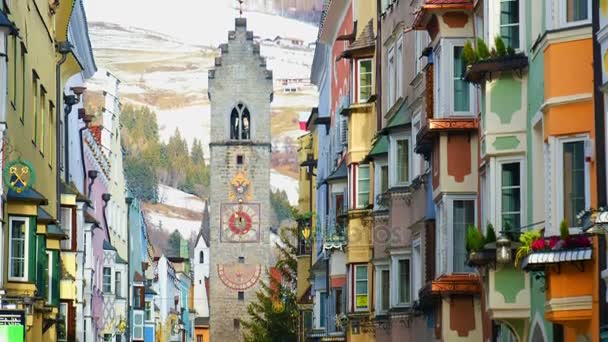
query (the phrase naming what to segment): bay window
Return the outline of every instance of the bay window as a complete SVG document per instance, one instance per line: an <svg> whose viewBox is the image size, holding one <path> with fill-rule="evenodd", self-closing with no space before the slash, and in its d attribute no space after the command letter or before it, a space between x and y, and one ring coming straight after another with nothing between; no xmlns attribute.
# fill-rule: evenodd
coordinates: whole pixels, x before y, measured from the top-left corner
<svg viewBox="0 0 608 342"><path fill-rule="evenodd" d="M419 291L422 287L422 258L421 239L417 237L412 243L413 250L412 255L412 288L413 300L417 300Z"/></svg>
<svg viewBox="0 0 608 342"><path fill-rule="evenodd" d="M9 221L9 280L20 281L28 281L28 269L27 258L29 251L29 222L28 218L22 217L11 217Z"/></svg>
<svg viewBox="0 0 608 342"><path fill-rule="evenodd" d="M143 312L138 311L134 311L133 314L133 339L142 340L144 339L144 316Z"/></svg>
<svg viewBox="0 0 608 342"><path fill-rule="evenodd" d="M517 50L520 46L520 25L519 0L500 0L500 35L503 39L507 47L511 47Z"/></svg>
<svg viewBox="0 0 608 342"><path fill-rule="evenodd" d="M358 85L357 100L360 104L368 101L372 94L373 88L373 80L372 59L364 59L358 60Z"/></svg>
<svg viewBox="0 0 608 342"><path fill-rule="evenodd" d="M150 301L146 301L145 304L145 320L149 322L152 321L153 321L153 317L152 302Z"/></svg>
<svg viewBox="0 0 608 342"><path fill-rule="evenodd" d="M415 34L415 57L414 55L415 61L415 67L416 73L421 73L423 64L421 59L422 53L428 44L429 40L428 32L424 31L416 31Z"/></svg>
<svg viewBox="0 0 608 342"><path fill-rule="evenodd" d="M571 226L575 226L577 223L576 215L581 211L589 207L589 193L588 186L589 178L587 166L585 160L585 139L567 139L562 141L561 147L562 169L562 197L563 219Z"/></svg>
<svg viewBox="0 0 608 342"><path fill-rule="evenodd" d="M369 300L368 273L368 268L367 264L363 265L354 265L354 287L355 311L367 310L369 305Z"/></svg>
<svg viewBox="0 0 608 342"><path fill-rule="evenodd" d="M423 172L422 162L421 155L417 153L412 153L412 178L420 176ZM412 129L411 136L412 142L416 142L416 137L421 128L421 117L420 112L414 115L412 122ZM414 143L411 144L414 145Z"/></svg>
<svg viewBox="0 0 608 342"><path fill-rule="evenodd" d="M453 88L452 94L453 112L471 112L470 103L470 84L464 80L464 75L467 68L462 56L463 48L462 46L453 46L453 72L452 76L453 80L452 84Z"/></svg>
<svg viewBox="0 0 608 342"><path fill-rule="evenodd" d="M500 193L501 191L500 199L501 217L502 229L507 231L512 230L519 230L522 224L522 188L521 175L522 177L521 162L504 162L500 164Z"/></svg>
<svg viewBox="0 0 608 342"><path fill-rule="evenodd" d="M370 177L370 170L369 165L358 165L357 198L357 208L366 208L369 204Z"/></svg>
<svg viewBox="0 0 608 342"><path fill-rule="evenodd" d="M111 268L107 267L103 267L103 292L106 293L112 293L111 288L112 272Z"/></svg>

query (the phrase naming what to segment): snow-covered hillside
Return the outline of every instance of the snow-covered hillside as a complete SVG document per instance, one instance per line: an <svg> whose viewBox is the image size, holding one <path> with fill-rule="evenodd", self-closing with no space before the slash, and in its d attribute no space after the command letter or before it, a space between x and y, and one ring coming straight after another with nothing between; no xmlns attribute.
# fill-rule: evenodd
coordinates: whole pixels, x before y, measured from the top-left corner
<svg viewBox="0 0 608 342"><path fill-rule="evenodd" d="M160 184L158 188L158 192L159 202L171 206L178 207L193 211L200 213L204 212L205 206L205 202L200 198L194 195L186 193L172 187Z"/></svg>

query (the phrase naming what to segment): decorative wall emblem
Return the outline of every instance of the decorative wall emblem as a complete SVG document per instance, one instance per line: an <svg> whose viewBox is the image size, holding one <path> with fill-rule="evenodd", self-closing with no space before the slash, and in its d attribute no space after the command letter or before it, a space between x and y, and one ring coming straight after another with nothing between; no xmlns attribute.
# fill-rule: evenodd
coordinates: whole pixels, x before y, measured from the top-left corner
<svg viewBox="0 0 608 342"><path fill-rule="evenodd" d="M35 171L30 163L21 159L17 159L8 163L4 170L4 181L10 189L18 193L22 193L33 185L35 181Z"/></svg>
<svg viewBox="0 0 608 342"><path fill-rule="evenodd" d="M262 271L261 265L250 265L238 263L233 264L228 264L224 265L218 264L217 267L218 275L223 284L230 289L238 291L244 291L254 286L260 279Z"/></svg>
<svg viewBox="0 0 608 342"><path fill-rule="evenodd" d="M251 201L252 186L250 181L246 175L244 171L238 171L235 175L230 182L229 198L231 202L236 202L240 199L243 201Z"/></svg>
<svg viewBox="0 0 608 342"><path fill-rule="evenodd" d="M226 203L222 204L220 210L221 217L220 234L222 242L258 242L260 238L260 222L259 218L260 208L260 204L248 203L244 203L239 200L239 203Z"/></svg>

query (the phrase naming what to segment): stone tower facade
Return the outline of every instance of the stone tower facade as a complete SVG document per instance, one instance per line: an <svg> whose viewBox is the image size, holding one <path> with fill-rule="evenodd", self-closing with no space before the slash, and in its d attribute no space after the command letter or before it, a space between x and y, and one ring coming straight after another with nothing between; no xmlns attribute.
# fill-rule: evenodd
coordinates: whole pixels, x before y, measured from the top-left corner
<svg viewBox="0 0 608 342"><path fill-rule="evenodd" d="M231 341L243 341L240 320L246 318L248 303L253 300L262 280L266 277L265 270L271 256L269 215L270 209L270 163L271 151L270 108L273 90L272 72L266 69L266 60L260 56L260 46L253 41L253 32L247 30L245 18L236 18L235 30L228 33L228 43L220 45L221 56L216 58L214 69L209 71L209 95L211 106L210 159L211 169L210 194L210 337L212 342Z"/></svg>

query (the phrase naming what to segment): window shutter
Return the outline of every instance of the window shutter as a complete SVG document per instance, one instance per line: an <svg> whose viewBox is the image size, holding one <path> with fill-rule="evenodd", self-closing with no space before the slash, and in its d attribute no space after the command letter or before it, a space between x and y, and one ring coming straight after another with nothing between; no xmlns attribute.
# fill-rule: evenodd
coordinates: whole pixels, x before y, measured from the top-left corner
<svg viewBox="0 0 608 342"><path fill-rule="evenodd" d="M60 285L60 275L61 263L59 255L59 251L55 250L52 253L53 263L52 268L53 266L52 273L52 283L51 304L58 307L60 299L60 293L59 289Z"/></svg>
<svg viewBox="0 0 608 342"><path fill-rule="evenodd" d="M344 117L341 117L340 122L340 141L341 145L346 146L347 146L348 142L348 119Z"/></svg>
<svg viewBox="0 0 608 342"><path fill-rule="evenodd" d="M46 239L44 235L37 235L37 244L31 248L36 251L36 258L30 258L30 260L36 259L36 267L33 268L36 272L36 276L35 281L38 293L39 294L43 294L45 291L45 281L46 275L45 271L47 268ZM29 266L31 270L33 267Z"/></svg>
<svg viewBox="0 0 608 342"><path fill-rule="evenodd" d="M32 282L36 282L37 271L36 273L37 268L36 266L37 260L36 256L37 250L37 241L36 232L37 228L36 221L36 217L29 217L28 242L28 250L24 253L27 259L28 265L28 272L27 277L28 281ZM43 254L46 246L43 246Z"/></svg>

